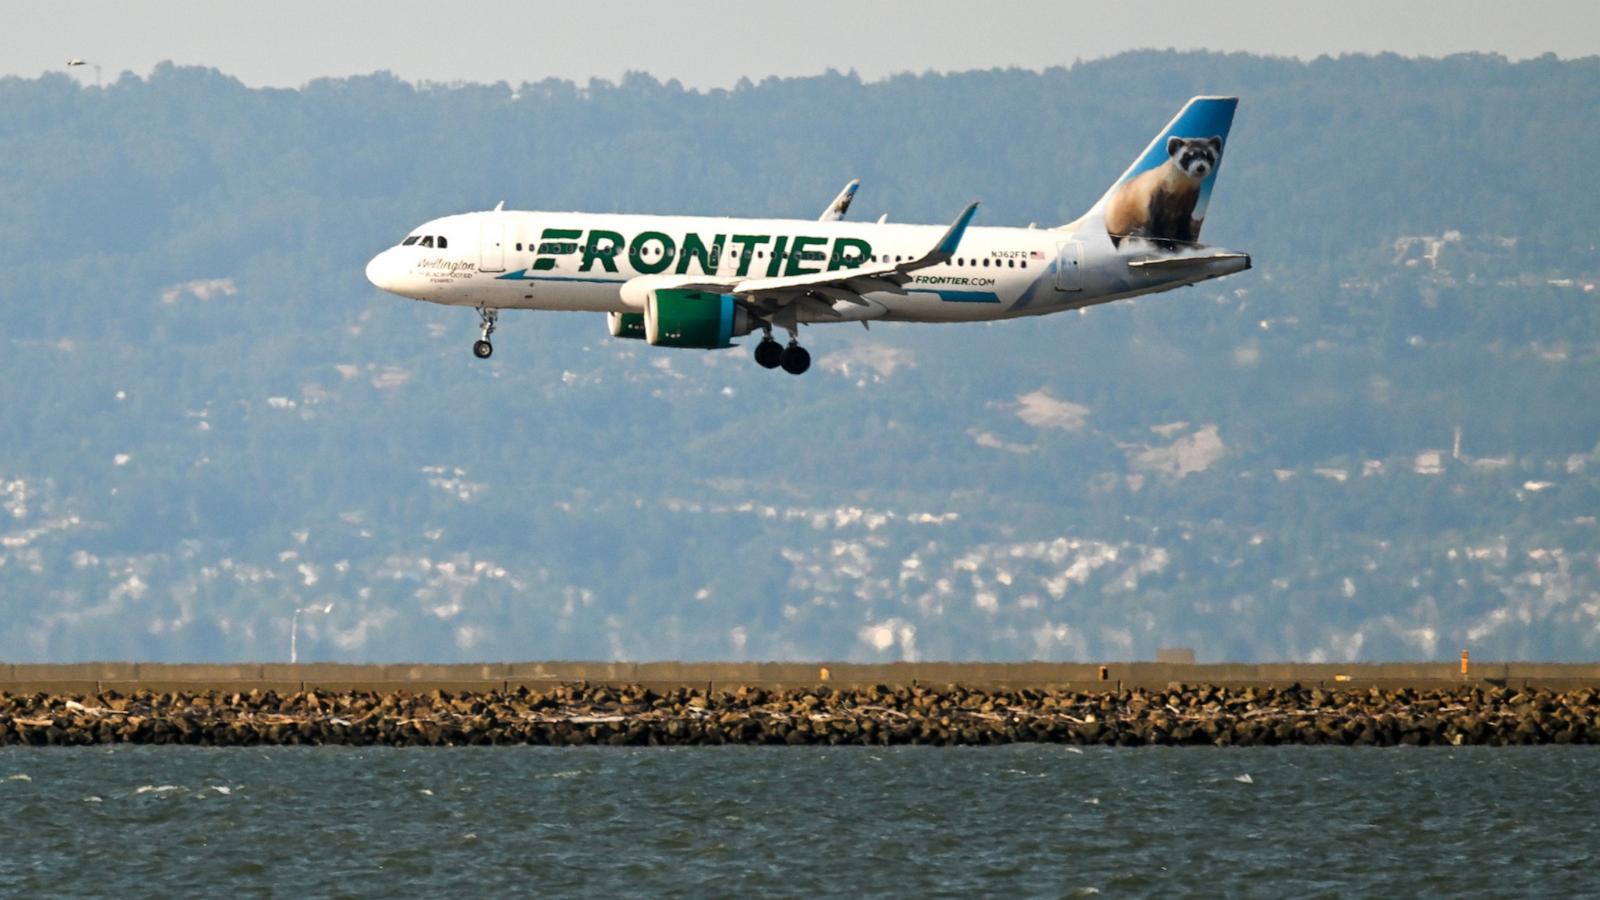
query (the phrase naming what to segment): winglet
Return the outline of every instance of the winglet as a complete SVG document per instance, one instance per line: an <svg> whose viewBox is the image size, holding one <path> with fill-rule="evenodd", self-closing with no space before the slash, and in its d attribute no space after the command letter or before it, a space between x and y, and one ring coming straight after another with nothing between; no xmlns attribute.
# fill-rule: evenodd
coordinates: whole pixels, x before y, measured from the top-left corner
<svg viewBox="0 0 1600 900"><path fill-rule="evenodd" d="M973 202L960 214L937 244L929 257L939 257L935 264L946 262L953 257L965 232L979 205L979 202Z"/></svg>
<svg viewBox="0 0 1600 900"><path fill-rule="evenodd" d="M894 269L902 273L944 264L952 259L966 230L979 206L979 202L972 202L956 219L934 247L925 255L912 261L895 264Z"/></svg>
<svg viewBox="0 0 1600 900"><path fill-rule="evenodd" d="M819 221L834 221L841 220L846 213L860 185L860 179L853 179L846 185L819 217Z"/></svg>

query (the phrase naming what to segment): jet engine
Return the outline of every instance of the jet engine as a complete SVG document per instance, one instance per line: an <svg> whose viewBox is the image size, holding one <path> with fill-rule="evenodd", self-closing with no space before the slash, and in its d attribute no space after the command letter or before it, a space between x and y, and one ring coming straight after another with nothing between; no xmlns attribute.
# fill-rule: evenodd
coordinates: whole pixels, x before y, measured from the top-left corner
<svg viewBox="0 0 1600 900"><path fill-rule="evenodd" d="M629 313L609 312L607 316L609 333L612 337L630 339L645 339L644 317L643 313Z"/></svg>
<svg viewBox="0 0 1600 900"><path fill-rule="evenodd" d="M734 295L679 289L661 289L652 292L647 296L643 319L643 337L650 345L686 348L715 349L731 346L731 338L749 334L757 325L747 310L735 302ZM632 314L621 314L619 326L626 327L626 321Z"/></svg>

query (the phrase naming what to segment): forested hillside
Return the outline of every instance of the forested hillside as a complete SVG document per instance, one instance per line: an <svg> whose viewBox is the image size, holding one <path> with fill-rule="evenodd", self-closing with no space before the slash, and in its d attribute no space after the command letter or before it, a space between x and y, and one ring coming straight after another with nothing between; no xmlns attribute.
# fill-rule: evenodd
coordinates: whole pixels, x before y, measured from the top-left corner
<svg viewBox="0 0 1600 900"><path fill-rule="evenodd" d="M1194 647L1202 660L1438 658L1593 658L1600 649L1600 258L1591 148L1600 145L1600 60L1357 57L1306 63L1241 55L1137 53L1063 69L904 76L868 84L839 73L700 93L638 74L620 82L413 86L383 74L256 91L216 71L173 66L88 89L63 76L0 82L0 661L285 659L295 608L335 604L299 619L300 657L348 661L567 658L1093 659L1146 657L1168 644ZM1255 270L1188 290L1051 317L977 326L841 326L808 330L817 371L798 380L758 369L743 350L668 351L610 339L597 315L506 313L491 362L473 360L474 315L383 296L362 277L365 260L427 217L491 207L814 217L849 177L864 179L851 218L944 223L973 198L984 201L977 224L1057 225L1081 214L1188 96L1236 92L1242 101L1207 219L1206 240L1253 253Z"/></svg>

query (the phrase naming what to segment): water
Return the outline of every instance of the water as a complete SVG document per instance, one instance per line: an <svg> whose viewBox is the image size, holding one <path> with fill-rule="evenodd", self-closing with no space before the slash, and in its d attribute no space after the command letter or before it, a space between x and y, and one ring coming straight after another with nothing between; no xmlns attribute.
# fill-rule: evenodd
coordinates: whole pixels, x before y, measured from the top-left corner
<svg viewBox="0 0 1600 900"><path fill-rule="evenodd" d="M1017 746L1002 748L700 748L222 749L135 747L0 750L0 894L142 896L203 890L249 896L485 895L491 892L734 894L1015 894L1038 895L1531 894L1592 895L1600 891L1600 752L1592 748L1347 749L1341 748L1152 748L1128 750Z"/></svg>

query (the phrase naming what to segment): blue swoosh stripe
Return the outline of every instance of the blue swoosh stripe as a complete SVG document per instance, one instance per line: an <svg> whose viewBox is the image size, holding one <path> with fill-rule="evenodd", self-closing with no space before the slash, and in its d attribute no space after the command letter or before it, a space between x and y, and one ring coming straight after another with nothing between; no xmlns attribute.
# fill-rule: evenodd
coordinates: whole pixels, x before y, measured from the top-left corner
<svg viewBox="0 0 1600 900"><path fill-rule="evenodd" d="M995 292L918 289L912 288L909 292L936 294L941 300L949 302L1000 303L1000 299Z"/></svg>
<svg viewBox="0 0 1600 900"><path fill-rule="evenodd" d="M619 284L624 283L628 279L567 276L549 276L528 274L529 270L523 269L496 276L497 280L519 280L588 283Z"/></svg>

